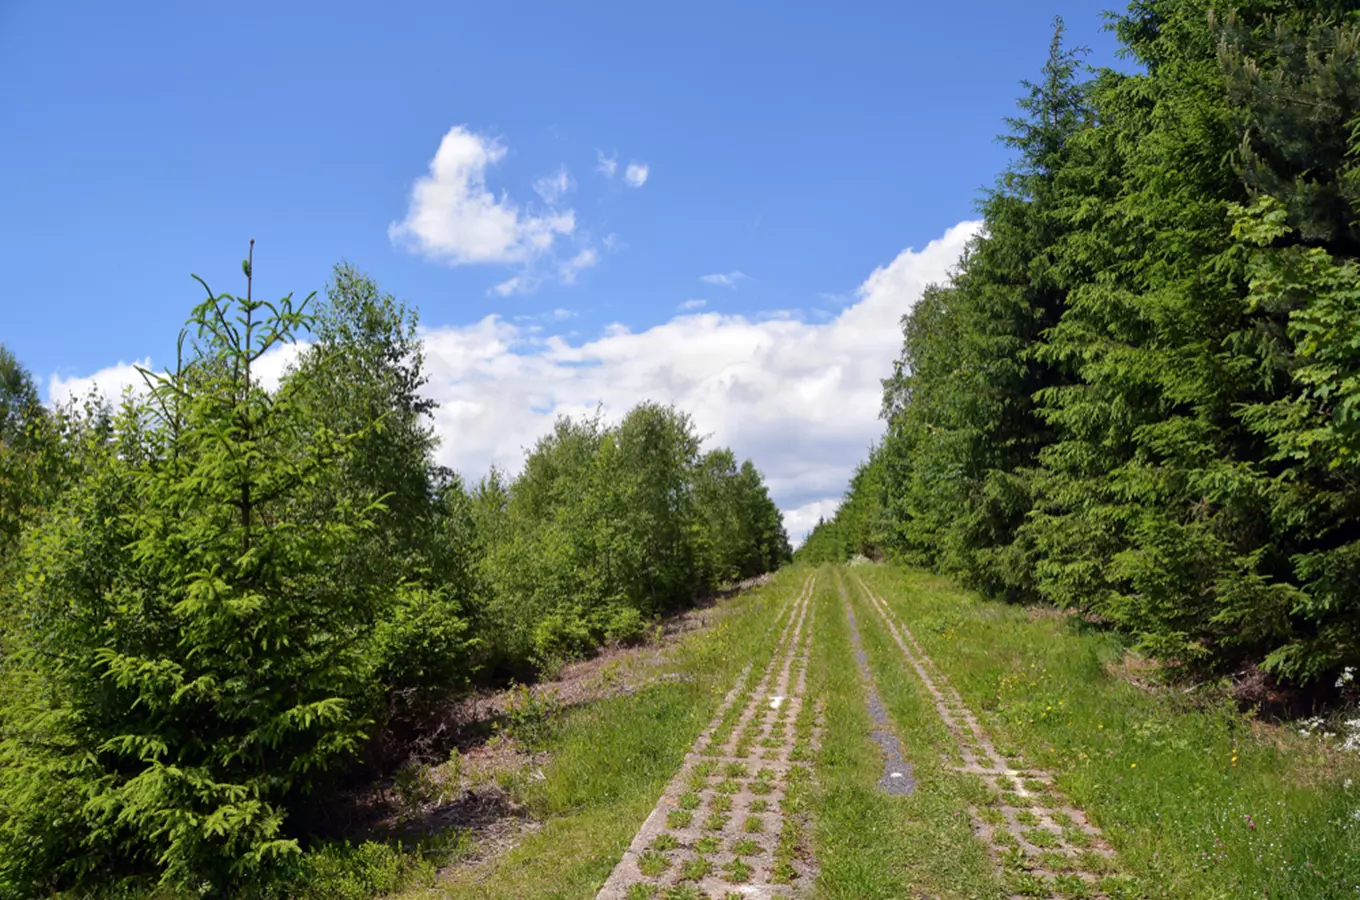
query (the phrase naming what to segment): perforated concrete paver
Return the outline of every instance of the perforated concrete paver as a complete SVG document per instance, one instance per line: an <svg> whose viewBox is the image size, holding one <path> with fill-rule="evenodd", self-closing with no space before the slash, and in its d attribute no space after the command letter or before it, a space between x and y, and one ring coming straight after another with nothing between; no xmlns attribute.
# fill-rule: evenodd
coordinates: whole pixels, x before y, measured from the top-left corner
<svg viewBox="0 0 1360 900"><path fill-rule="evenodd" d="M896 613L858 576L855 580L902 653L922 681L958 750L952 765L956 771L979 778L989 789L993 803L968 809L975 833L988 847L1017 898L1083 896L1096 900L1109 896L1100 889L1100 880L1114 869L1115 852L1081 810L1061 796L1050 773L1029 765L1020 757L1006 757L999 753L975 716Z"/></svg>
<svg viewBox="0 0 1360 900"><path fill-rule="evenodd" d="M796 599L785 608L776 624L781 631L774 653L757 682L749 687L750 671L744 671L707 728L699 738L599 894L596 900L679 900L793 897L794 888L809 879L810 863L787 850L785 800L792 782L809 776L810 752L816 741L817 712L805 702L806 674L812 630L812 597L816 578L809 577Z"/></svg>

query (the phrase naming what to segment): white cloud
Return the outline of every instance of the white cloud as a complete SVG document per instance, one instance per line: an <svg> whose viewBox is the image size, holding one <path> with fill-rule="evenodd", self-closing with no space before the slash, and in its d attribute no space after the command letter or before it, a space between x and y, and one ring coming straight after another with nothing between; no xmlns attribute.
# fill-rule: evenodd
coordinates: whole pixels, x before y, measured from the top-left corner
<svg viewBox="0 0 1360 900"><path fill-rule="evenodd" d="M599 253L592 247L586 247L572 257L549 268L547 262L537 262L526 266L517 274L493 286L487 293L503 297L518 294L531 294L548 281L554 280L562 284L574 284L580 272L599 264Z"/></svg>
<svg viewBox="0 0 1360 900"><path fill-rule="evenodd" d="M616 173L618 166L617 154L611 156L607 156L601 151L597 150L597 162L596 171L602 174L607 178L612 178Z"/></svg>
<svg viewBox="0 0 1360 900"><path fill-rule="evenodd" d="M643 399L672 403L693 415L698 430L760 467L795 539L833 510L854 468L880 434L881 383L901 347L900 321L928 284L944 279L980 223L965 221L919 251L908 249L867 277L852 303L827 322L811 322L793 318L760 320L711 312L686 313L640 332L614 323L593 340L577 341L551 330L549 317L522 323L491 316L471 324L427 328L422 332L436 429L442 439L439 460L475 480L493 464L517 472L525 452L559 415L588 415L602 402L608 416L618 417ZM85 380L119 384L114 366ZM54 379L52 394L80 383L83 379Z"/></svg>
<svg viewBox="0 0 1360 900"><path fill-rule="evenodd" d="M918 251L909 249L865 279L852 304L827 322L807 322L792 318L758 321L743 316L687 311L662 324L637 332L615 323L595 339L580 342L491 316L471 325L429 328L424 334L430 396L439 403L434 422L443 439L440 460L475 480L493 464L515 472L525 451L561 415L588 415L602 402L608 416L619 416L644 398L673 403L692 414L700 432L752 459L765 475L777 504L786 511L791 534L799 539L820 515L833 509L855 467L880 434L881 379L888 374L901 345L900 321L928 284L944 279L979 224L967 221Z"/></svg>
<svg viewBox="0 0 1360 900"><path fill-rule="evenodd" d="M60 405L72 400L81 400L93 392L116 404L128 389L138 396L146 393L147 385L137 367L157 372L150 357L131 363L121 362L99 370L90 375L65 377L55 372L48 380L47 391L49 404ZM277 387L287 367L309 343L299 342L275 347L256 360L252 368L253 378L270 390Z"/></svg>
<svg viewBox="0 0 1360 900"><path fill-rule="evenodd" d="M741 271L733 271L728 273L717 273L700 276L699 281L709 284L731 288L735 288L740 281L750 278Z"/></svg>
<svg viewBox="0 0 1360 900"><path fill-rule="evenodd" d="M649 165L633 162L626 167L624 178L628 185L635 188L639 188L645 184L649 175Z"/></svg>
<svg viewBox="0 0 1360 900"><path fill-rule="evenodd" d="M783 519L786 530L794 540L795 546L801 543L806 536L816 525L820 519L829 519L834 515L841 502L840 495L812 501L794 509L783 510Z"/></svg>
<svg viewBox="0 0 1360 900"><path fill-rule="evenodd" d="M573 257L562 264L559 268L559 276L562 282L568 284L573 283L580 272L597 265L599 258L596 250L588 247L582 250Z"/></svg>
<svg viewBox="0 0 1360 900"><path fill-rule="evenodd" d="M533 187L536 193L548 204L555 205L568 193L575 189L575 182L563 167L554 175L541 177L535 180Z"/></svg>
<svg viewBox="0 0 1360 900"><path fill-rule="evenodd" d="M678 305L678 310L683 311L694 311L702 309L707 305L707 300L703 299L689 299Z"/></svg>
<svg viewBox="0 0 1360 900"><path fill-rule="evenodd" d="M473 133L462 126L455 126L446 133L429 167L429 174L418 178L412 188L408 211L403 221L389 225L389 237L394 243L452 265L475 263L522 263L546 253L558 236L571 234L576 226L573 210L554 210L542 216L525 215L506 195L498 197L486 188L487 170L505 157L507 148L497 140Z"/></svg>
<svg viewBox="0 0 1360 900"><path fill-rule="evenodd" d="M519 293L529 293L536 289L540 282L536 279L532 279L523 274L514 276L493 286L488 293L503 297Z"/></svg>
<svg viewBox="0 0 1360 900"><path fill-rule="evenodd" d="M148 369L152 366L150 358L131 363L119 362L114 365L103 368L88 376L65 377L55 372L48 380L48 399L51 404L61 405L73 400L82 400L92 392L116 403L127 389L136 394L145 392L145 383L137 367Z"/></svg>

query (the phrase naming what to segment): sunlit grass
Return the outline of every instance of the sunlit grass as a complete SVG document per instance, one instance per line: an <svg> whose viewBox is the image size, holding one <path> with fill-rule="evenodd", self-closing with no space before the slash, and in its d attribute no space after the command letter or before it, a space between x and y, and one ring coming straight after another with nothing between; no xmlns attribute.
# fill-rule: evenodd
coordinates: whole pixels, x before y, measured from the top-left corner
<svg viewBox="0 0 1360 900"><path fill-rule="evenodd" d="M1156 685L1155 673L1140 673L1138 687L1129 678L1124 648L1115 637L1075 626L1064 617L983 601L940 577L888 567L856 568L899 615L978 715L1004 755L1017 752L1056 775L1057 786L1089 815L1119 851L1122 865L1151 896L1197 898L1271 897L1280 900L1355 897L1360 890L1360 758L1325 751L1317 740L1250 720L1213 690L1190 692Z"/></svg>
<svg viewBox="0 0 1360 900"><path fill-rule="evenodd" d="M527 786L522 798L542 824L524 836L514 848L478 866L452 871L435 888L418 890L404 896L496 900L592 898L612 870L672 776L746 663L758 673L773 653L777 633L769 628L778 612L796 596L807 574L802 568L782 572L775 583L729 601L735 607L713 627L693 633L675 651L665 671L674 675L630 695L566 711L545 742L553 761L544 769L544 780ZM673 811L692 816L689 810Z"/></svg>
<svg viewBox="0 0 1360 900"><path fill-rule="evenodd" d="M817 598L819 643L809 674L827 698L821 751L814 756L818 789L813 804L815 847L820 868L815 896L861 900L926 896L956 900L997 900L1003 894L982 846L975 840L963 810L968 803L959 778L942 770L938 757L948 738L933 709L923 699L913 673L906 672L883 640L868 608L856 604L856 616L881 697L900 733L920 786L911 796L888 796L876 784L883 772L879 748L870 738L871 725L833 570L823 569Z"/></svg>

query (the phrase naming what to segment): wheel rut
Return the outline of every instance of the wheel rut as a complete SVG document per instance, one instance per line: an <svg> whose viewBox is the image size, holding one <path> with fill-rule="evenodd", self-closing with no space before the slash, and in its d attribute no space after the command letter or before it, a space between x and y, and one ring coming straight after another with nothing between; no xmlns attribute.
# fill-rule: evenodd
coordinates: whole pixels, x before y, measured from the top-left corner
<svg viewBox="0 0 1360 900"><path fill-rule="evenodd" d="M820 731L820 711L805 701L806 672L811 643L815 579L812 575L776 621L780 634L770 661L753 685L749 666L725 698L597 896L597 900L719 900L792 898L795 886L810 882L812 865L796 837L796 829L785 803L791 787L810 776L810 759Z"/></svg>
<svg viewBox="0 0 1360 900"><path fill-rule="evenodd" d="M878 693L874 678L863 646L857 621L843 581L838 574L837 585L844 611L847 617L852 648L861 676L867 710L873 723L870 739L879 746L883 756L884 775L876 782L880 790L893 795L907 795L915 790L915 781L910 766L905 760L900 740L892 727L885 707Z"/></svg>
<svg viewBox="0 0 1360 900"><path fill-rule="evenodd" d="M930 659L900 617L858 576L856 582L902 654L924 684L956 747L950 766L958 772L979 778L989 789L991 804L967 809L977 837L986 844L1005 877L1013 900L1032 898L1086 897L1102 900L1110 895L1101 890L1101 880L1115 870L1115 852L1085 814L1060 794L1050 773L1026 764L1022 757L1003 757L944 673Z"/></svg>

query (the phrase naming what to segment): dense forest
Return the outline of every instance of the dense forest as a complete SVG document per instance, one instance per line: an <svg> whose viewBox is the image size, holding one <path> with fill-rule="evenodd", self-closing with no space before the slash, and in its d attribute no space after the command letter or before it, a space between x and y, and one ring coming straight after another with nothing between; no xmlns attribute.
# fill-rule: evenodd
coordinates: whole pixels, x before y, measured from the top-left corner
<svg viewBox="0 0 1360 900"><path fill-rule="evenodd" d="M1260 670L1277 681L1330 689L1337 673L1360 662L1360 130L1360 4L1343 0L1249 0L1221 8L1189 0L1139 0L1110 23L1131 63L1128 71L1090 70L1058 29L1041 75L1027 86L1004 137L1015 159L981 202L986 225L946 283L933 286L904 318L901 356L884 384L885 435L858 470L837 516L820 524L799 552L808 560L890 556L936 568L997 599L1056 604L1128 633L1143 649L1190 673Z"/></svg>
<svg viewBox="0 0 1360 900"><path fill-rule="evenodd" d="M13 354L0 350L0 897L142 895L159 886L171 896L285 896L298 872L305 809L357 768L381 758L421 714L475 684L533 677L604 644L640 640L655 620L726 584L776 568L790 557L788 538L759 473L724 449L706 451L688 415L660 404L640 404L617 422L563 419L530 450L516 477L493 471L471 488L436 462L415 313L347 265L337 267L324 302L253 299L246 261L246 297L211 294L193 310L171 370L145 373L146 391L126 394L116 407L98 399L51 409ZM276 388L261 384L260 357L302 338L301 351Z"/></svg>

